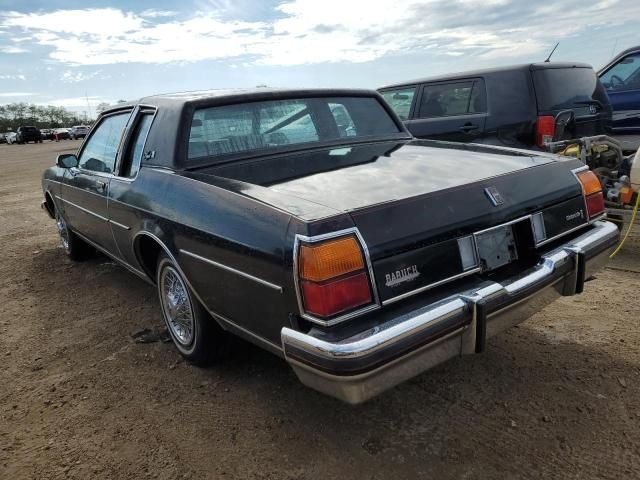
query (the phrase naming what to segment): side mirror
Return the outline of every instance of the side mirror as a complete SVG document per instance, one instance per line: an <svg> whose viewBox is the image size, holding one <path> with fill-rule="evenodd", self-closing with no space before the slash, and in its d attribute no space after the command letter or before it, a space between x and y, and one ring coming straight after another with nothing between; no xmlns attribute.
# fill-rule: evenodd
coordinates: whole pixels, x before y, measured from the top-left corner
<svg viewBox="0 0 640 480"><path fill-rule="evenodd" d="M60 167L66 169L77 167L79 163L78 159L75 154L62 154L57 157L56 164Z"/></svg>

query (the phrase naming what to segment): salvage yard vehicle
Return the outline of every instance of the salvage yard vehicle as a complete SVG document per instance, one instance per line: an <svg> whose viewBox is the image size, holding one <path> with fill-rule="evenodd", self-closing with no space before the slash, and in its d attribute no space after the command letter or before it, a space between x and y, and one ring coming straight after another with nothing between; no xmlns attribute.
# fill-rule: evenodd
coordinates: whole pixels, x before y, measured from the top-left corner
<svg viewBox="0 0 640 480"><path fill-rule="evenodd" d="M607 92L613 109L613 134L640 134L640 45L625 50L619 54L597 73Z"/></svg>
<svg viewBox="0 0 640 480"><path fill-rule="evenodd" d="M567 138L606 134L611 130L611 107L606 92L591 66L575 63L545 62L446 75L396 84L379 89L385 99L405 123L408 129L415 137L450 141L479 143L530 149L543 149L545 142L554 137L554 118L558 113L569 110L573 112L575 120L571 128L566 130Z"/></svg>
<svg viewBox="0 0 640 480"><path fill-rule="evenodd" d="M72 140L74 140L86 137L89 131L89 127L85 126L74 126L69 129L69 135Z"/></svg>
<svg viewBox="0 0 640 480"><path fill-rule="evenodd" d="M16 132L10 131L9 131L5 133L4 136L6 143L11 145L16 143L16 136L17 136Z"/></svg>
<svg viewBox="0 0 640 480"><path fill-rule="evenodd" d="M60 155L43 177L44 208L56 222L63 248L72 259L82 259L93 246L156 287L167 330L180 353L192 363L207 364L218 356L227 330L286 359L303 384L351 403L359 403L452 357L484 351L488 337L522 321L560 296L582 293L584 284L603 264L619 237L617 226L604 220L604 202L598 178L577 159L496 147L415 140L377 92L357 90L279 90L259 89L181 93L147 97L103 112L77 154Z"/></svg>
<svg viewBox="0 0 640 480"><path fill-rule="evenodd" d="M38 143L42 143L42 138L40 130L33 126L22 126L17 129L15 143L22 144L30 142Z"/></svg>

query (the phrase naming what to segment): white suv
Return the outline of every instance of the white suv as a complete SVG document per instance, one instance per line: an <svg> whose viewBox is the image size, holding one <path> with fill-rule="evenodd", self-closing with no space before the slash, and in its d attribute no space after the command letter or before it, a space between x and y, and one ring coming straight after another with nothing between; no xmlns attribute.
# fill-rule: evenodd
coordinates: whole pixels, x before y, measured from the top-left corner
<svg viewBox="0 0 640 480"><path fill-rule="evenodd" d="M85 126L74 126L69 130L69 134L72 140L73 139L85 138L89 132L89 127Z"/></svg>

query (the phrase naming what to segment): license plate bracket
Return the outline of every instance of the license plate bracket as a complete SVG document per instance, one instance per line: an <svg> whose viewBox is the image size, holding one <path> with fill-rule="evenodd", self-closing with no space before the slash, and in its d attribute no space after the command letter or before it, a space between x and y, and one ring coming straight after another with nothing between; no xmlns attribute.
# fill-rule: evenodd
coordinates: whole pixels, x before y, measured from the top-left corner
<svg viewBox="0 0 640 480"><path fill-rule="evenodd" d="M514 233L511 225L503 225L475 234L480 264L482 271L491 271L508 264L518 259L518 255Z"/></svg>

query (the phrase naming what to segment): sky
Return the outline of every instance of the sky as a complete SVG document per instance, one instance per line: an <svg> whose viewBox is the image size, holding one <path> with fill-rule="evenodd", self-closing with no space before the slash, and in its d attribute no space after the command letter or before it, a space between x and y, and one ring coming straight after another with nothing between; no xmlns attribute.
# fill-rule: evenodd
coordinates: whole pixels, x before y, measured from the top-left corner
<svg viewBox="0 0 640 480"><path fill-rule="evenodd" d="M232 87L336 87L373 88L414 78L510 64L543 61L556 43L561 42L552 60L586 62L599 69L617 52L640 43L640 0L387 0L168 0L131 2L91 0L82 1L0 0L0 104L18 101L61 106L94 116L97 103L134 99L157 93Z"/></svg>

